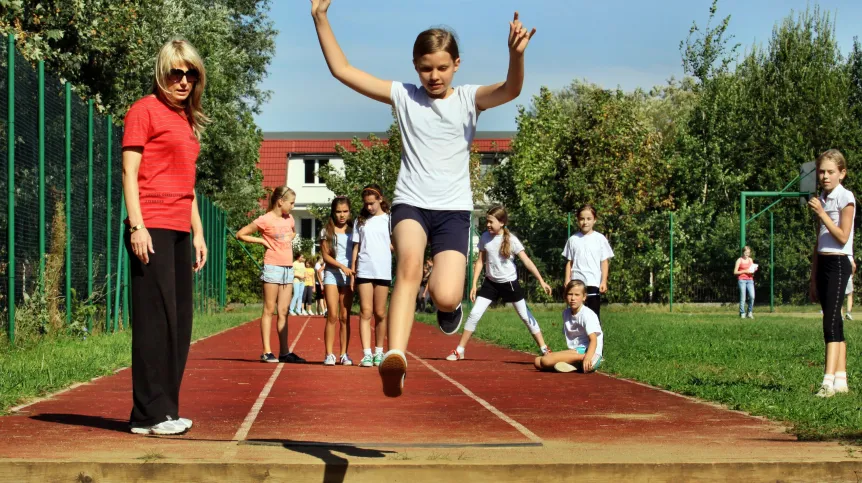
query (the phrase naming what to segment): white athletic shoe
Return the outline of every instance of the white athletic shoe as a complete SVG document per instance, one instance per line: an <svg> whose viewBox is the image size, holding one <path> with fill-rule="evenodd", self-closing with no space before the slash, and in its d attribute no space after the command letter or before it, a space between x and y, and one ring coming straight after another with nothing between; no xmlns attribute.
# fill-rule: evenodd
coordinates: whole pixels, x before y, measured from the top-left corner
<svg viewBox="0 0 862 483"><path fill-rule="evenodd" d="M133 427L131 429L132 434L152 435L179 435L184 433L189 430L189 427L180 420L173 420L169 419L153 426Z"/></svg>
<svg viewBox="0 0 862 483"><path fill-rule="evenodd" d="M187 429L191 429L193 426L193 421L189 419L180 417L177 421L182 424L186 426Z"/></svg>
<svg viewBox="0 0 862 483"><path fill-rule="evenodd" d="M853 318L850 312L847 312L845 315L845 320L853 320Z"/></svg>
<svg viewBox="0 0 862 483"><path fill-rule="evenodd" d="M353 363L349 356L345 353L346 354L341 354L339 361L340 364L344 366L351 366L354 364Z"/></svg>
<svg viewBox="0 0 862 483"><path fill-rule="evenodd" d="M745 314L744 313L740 313L740 318L742 319L746 318Z"/></svg>
<svg viewBox="0 0 862 483"><path fill-rule="evenodd" d="M563 362L559 362L554 365L554 371L562 373L568 373L576 371L577 369L575 366L568 363Z"/></svg>
<svg viewBox="0 0 862 483"><path fill-rule="evenodd" d="M403 391L404 382L406 378L407 362L405 355L402 351L392 349L385 354L379 367L379 371L382 381L384 394L388 397L400 397Z"/></svg>
<svg viewBox="0 0 862 483"><path fill-rule="evenodd" d="M833 387L835 393L849 393L849 387L846 383L838 384L836 383Z"/></svg>
<svg viewBox="0 0 862 483"><path fill-rule="evenodd" d="M457 349L451 352L446 358L447 361L456 361L461 360L465 358L465 353L463 352L458 352Z"/></svg>
<svg viewBox="0 0 862 483"><path fill-rule="evenodd" d="M747 315L747 318L752 319L754 319L753 313L749 312Z"/></svg>
<svg viewBox="0 0 862 483"><path fill-rule="evenodd" d="M816 397L827 398L834 396L836 392L832 385L827 384L823 384L820 388L815 395Z"/></svg>
<svg viewBox="0 0 862 483"><path fill-rule="evenodd" d="M323 365L328 366L334 366L336 363L336 356L333 354L328 354L325 358Z"/></svg>

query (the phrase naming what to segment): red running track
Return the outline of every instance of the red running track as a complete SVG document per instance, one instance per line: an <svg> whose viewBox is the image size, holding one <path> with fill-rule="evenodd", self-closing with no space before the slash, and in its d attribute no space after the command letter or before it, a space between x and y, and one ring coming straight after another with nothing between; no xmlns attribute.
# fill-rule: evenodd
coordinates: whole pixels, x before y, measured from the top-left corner
<svg viewBox="0 0 862 483"><path fill-rule="evenodd" d="M310 361L306 365L258 363L260 348L258 324L254 321L193 344L181 393L181 415L195 420L195 426L188 434L170 439L184 441L241 441L245 444L282 445L337 444L389 447L452 447L478 445L529 446L580 441L587 435L597 443L628 443L672 441L676 444L738 444L743 441L794 441L792 436L778 432L771 423L606 375L539 373L532 366L533 356L472 340L467 359L455 362L444 361L459 339L443 335L436 327L414 324L404 396L393 399L384 397L376 368L323 366L323 317L290 317L289 338L296 352ZM88 453L103 454L148 439L128 433L127 420L131 407L130 370L125 370L54 396L0 419L0 457L22 459L61 459ZM349 353L357 363L362 354L355 315Z"/></svg>

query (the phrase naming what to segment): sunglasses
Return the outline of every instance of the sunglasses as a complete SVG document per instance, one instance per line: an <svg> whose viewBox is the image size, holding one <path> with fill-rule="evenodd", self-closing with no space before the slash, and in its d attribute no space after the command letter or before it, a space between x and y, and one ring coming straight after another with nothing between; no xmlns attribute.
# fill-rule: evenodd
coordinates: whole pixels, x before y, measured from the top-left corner
<svg viewBox="0 0 862 483"><path fill-rule="evenodd" d="M200 75L198 70L194 69L190 69L186 71L179 69L174 68L169 71L168 80L172 83L180 83L184 76L189 83L194 83L198 81Z"/></svg>

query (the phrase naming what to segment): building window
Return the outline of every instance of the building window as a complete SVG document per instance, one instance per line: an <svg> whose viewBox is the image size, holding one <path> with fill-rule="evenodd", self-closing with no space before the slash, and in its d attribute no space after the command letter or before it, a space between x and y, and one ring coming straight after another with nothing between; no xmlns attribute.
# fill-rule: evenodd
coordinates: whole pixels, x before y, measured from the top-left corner
<svg viewBox="0 0 862 483"><path fill-rule="evenodd" d="M328 166L329 162L329 160L324 159L322 160L318 160L318 183L321 184L325 184L323 180L319 178L319 172L323 167Z"/></svg>
<svg viewBox="0 0 862 483"><path fill-rule="evenodd" d="M313 219L309 218L301 219L300 235L302 239L313 239Z"/></svg>
<svg viewBox="0 0 862 483"><path fill-rule="evenodd" d="M304 159L304 184L324 184L324 181L319 176L319 170L323 167L328 165L329 161L328 159Z"/></svg>

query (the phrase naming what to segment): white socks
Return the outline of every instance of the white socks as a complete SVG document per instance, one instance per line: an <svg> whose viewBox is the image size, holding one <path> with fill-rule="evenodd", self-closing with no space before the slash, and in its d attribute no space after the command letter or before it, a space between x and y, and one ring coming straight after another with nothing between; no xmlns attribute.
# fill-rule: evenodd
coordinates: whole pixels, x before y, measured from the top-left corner
<svg viewBox="0 0 862 483"><path fill-rule="evenodd" d="M841 392L845 392L848 390L847 375L845 371L836 372L834 376L834 381L833 385L835 390Z"/></svg>
<svg viewBox="0 0 862 483"><path fill-rule="evenodd" d="M465 351L465 348L459 345L456 347L456 351L460 354L463 355Z"/></svg>
<svg viewBox="0 0 862 483"><path fill-rule="evenodd" d="M370 348L368 349L363 349L363 355L368 357L372 356L372 352Z"/></svg>
<svg viewBox="0 0 862 483"><path fill-rule="evenodd" d="M385 353L383 351L383 347L375 347L375 354L383 355L381 354Z"/></svg>
<svg viewBox="0 0 862 483"><path fill-rule="evenodd" d="M834 384L836 376L832 374L824 374L823 381L821 385L823 386L827 386L831 388L834 388Z"/></svg>

